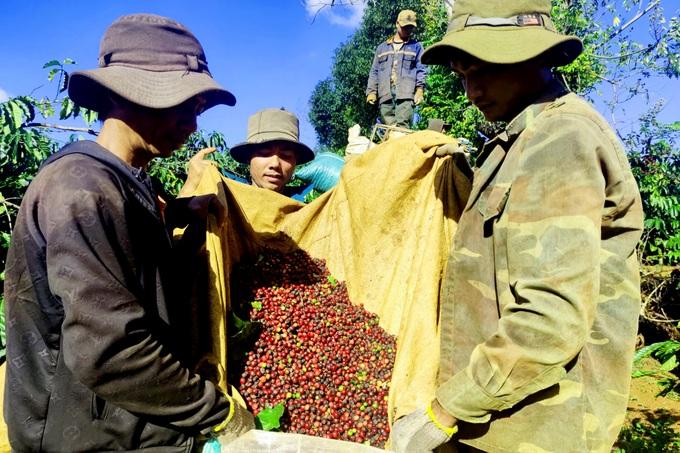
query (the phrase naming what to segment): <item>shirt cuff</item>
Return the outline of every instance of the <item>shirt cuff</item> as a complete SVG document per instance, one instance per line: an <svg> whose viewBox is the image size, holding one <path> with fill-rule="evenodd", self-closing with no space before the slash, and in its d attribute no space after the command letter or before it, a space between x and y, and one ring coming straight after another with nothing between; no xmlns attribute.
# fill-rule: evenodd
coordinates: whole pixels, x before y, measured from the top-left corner
<svg viewBox="0 0 680 453"><path fill-rule="evenodd" d="M511 404L489 395L467 374L466 370L462 370L436 389L435 397L442 407L453 416L460 420L471 423L485 423L489 421L491 416L491 412L498 411L510 408Z"/></svg>

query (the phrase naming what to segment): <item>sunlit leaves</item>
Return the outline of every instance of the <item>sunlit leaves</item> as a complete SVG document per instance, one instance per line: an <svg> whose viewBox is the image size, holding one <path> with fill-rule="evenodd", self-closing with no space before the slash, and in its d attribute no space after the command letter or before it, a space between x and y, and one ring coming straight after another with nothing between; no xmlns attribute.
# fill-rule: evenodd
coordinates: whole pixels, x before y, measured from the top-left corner
<svg viewBox="0 0 680 453"><path fill-rule="evenodd" d="M181 149L173 153L170 157L162 159L156 159L151 162L149 168L149 174L158 179L167 193L173 196L177 195L188 175L188 161L200 149L211 147L218 149L206 158L217 163L217 167L223 171L228 171L244 178L248 173L247 166L236 162L228 153L225 139L223 135L217 132L207 133L203 131L198 131L191 135Z"/></svg>
<svg viewBox="0 0 680 453"><path fill-rule="evenodd" d="M10 99L0 104L0 129L3 134L9 134L16 131L25 124L34 120L35 116L35 110L34 108L35 100L28 96L22 96Z"/></svg>

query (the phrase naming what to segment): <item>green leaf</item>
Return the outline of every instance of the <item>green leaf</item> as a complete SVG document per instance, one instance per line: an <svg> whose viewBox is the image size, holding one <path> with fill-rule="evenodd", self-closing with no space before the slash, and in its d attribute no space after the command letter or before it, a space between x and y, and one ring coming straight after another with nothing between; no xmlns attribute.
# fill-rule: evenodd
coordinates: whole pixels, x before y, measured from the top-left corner
<svg viewBox="0 0 680 453"><path fill-rule="evenodd" d="M97 112L92 110L90 110L80 107L80 112L82 116L85 120L88 125L92 124L93 123L97 120L98 116Z"/></svg>
<svg viewBox="0 0 680 453"><path fill-rule="evenodd" d="M53 68L55 69L51 69L48 74L48 81L52 81L56 75L60 73L61 71L61 69Z"/></svg>
<svg viewBox="0 0 680 453"><path fill-rule="evenodd" d="M235 313L231 312L231 315L232 321L237 332L237 333L243 331L243 330L248 328L249 325L253 324L252 322L244 320L237 316Z"/></svg>
<svg viewBox="0 0 680 453"><path fill-rule="evenodd" d="M672 370L676 368L678 364L677 356L673 355L675 356L672 356L661 365L660 369L667 372Z"/></svg>
<svg viewBox="0 0 680 453"><path fill-rule="evenodd" d="M65 97L62 101L61 105L60 114L59 113L60 119L66 119L72 114L74 106L73 102L69 99Z"/></svg>
<svg viewBox="0 0 680 453"><path fill-rule="evenodd" d="M12 126L13 126L15 130L20 128L24 121L23 111L18 102L14 100L10 100L8 103L11 111L10 114L12 122Z"/></svg>
<svg viewBox="0 0 680 453"><path fill-rule="evenodd" d="M58 60L51 60L43 65L43 69L54 66L61 66L61 65Z"/></svg>
<svg viewBox="0 0 680 453"><path fill-rule="evenodd" d="M262 303L259 301L252 301L251 304L252 307L257 310L261 310L262 308Z"/></svg>
<svg viewBox="0 0 680 453"><path fill-rule="evenodd" d="M265 431L272 431L280 429L280 420L284 412L285 407L283 403L280 403L275 406L270 408L267 408L259 412L256 417L255 420L256 427Z"/></svg>
<svg viewBox="0 0 680 453"><path fill-rule="evenodd" d="M637 378L641 377L654 375L657 374L656 371L644 370L637 370L632 373L632 378Z"/></svg>
<svg viewBox="0 0 680 453"><path fill-rule="evenodd" d="M338 282L336 278L331 275L330 274L327 278L327 280L332 286L336 286Z"/></svg>
<svg viewBox="0 0 680 453"><path fill-rule="evenodd" d="M649 357L662 346L660 343L655 343L644 347L635 352L633 359L633 362L636 363L645 357Z"/></svg>
<svg viewBox="0 0 680 453"><path fill-rule="evenodd" d="M252 344L259 334L262 328L262 323L258 321L249 321L241 319L235 314L231 312L229 327L229 341L230 353L234 353L236 356L240 356L242 352L246 352L248 349L248 345Z"/></svg>
<svg viewBox="0 0 680 453"><path fill-rule="evenodd" d="M1 232L0 233L0 243L2 246L2 248L9 248L9 246L11 242L11 234L3 231ZM3 281L4 279L4 270L3 272Z"/></svg>

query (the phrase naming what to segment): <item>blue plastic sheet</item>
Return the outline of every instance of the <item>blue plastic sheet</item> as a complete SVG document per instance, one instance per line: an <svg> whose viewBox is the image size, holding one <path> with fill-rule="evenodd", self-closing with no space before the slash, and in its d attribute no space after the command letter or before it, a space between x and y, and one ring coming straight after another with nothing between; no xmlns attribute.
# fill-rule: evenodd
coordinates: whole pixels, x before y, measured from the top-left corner
<svg viewBox="0 0 680 453"><path fill-rule="evenodd" d="M209 439L203 446L201 453L221 453L221 447L220 442L216 439Z"/></svg>
<svg viewBox="0 0 680 453"><path fill-rule="evenodd" d="M323 152L318 154L314 160L302 168L296 171L296 176L304 181L313 183L315 189L324 192L329 190L336 185L345 162L343 158L331 152Z"/></svg>

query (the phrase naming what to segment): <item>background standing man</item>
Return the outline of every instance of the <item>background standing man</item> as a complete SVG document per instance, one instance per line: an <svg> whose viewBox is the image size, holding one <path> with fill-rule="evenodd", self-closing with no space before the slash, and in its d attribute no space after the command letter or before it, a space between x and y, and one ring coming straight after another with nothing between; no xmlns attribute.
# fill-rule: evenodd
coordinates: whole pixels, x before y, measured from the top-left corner
<svg viewBox="0 0 680 453"><path fill-rule="evenodd" d="M170 202L163 213L145 168L152 158L169 156L195 131L197 114L218 104L235 105L235 98L211 78L203 48L190 30L170 19L145 13L118 18L107 30L100 44L99 69L72 73L68 94L75 103L98 112L103 123L96 141L73 142L48 159L27 190L19 212L7 261L5 289L7 332L7 372L4 413L13 450L24 452L140 451L191 452L197 434L238 435L253 427L253 416L209 381L184 366L175 324L182 301L174 300L175 285L183 280L176 272L168 229L187 217L178 204Z"/></svg>
<svg viewBox="0 0 680 453"><path fill-rule="evenodd" d="M550 0L456 0L447 35L423 54L425 64L449 65L461 79L469 99L491 121L509 122L504 131L486 143L477 159L472 190L454 238L441 293L441 357L438 388L430 407L396 420L392 430L396 452L429 451L453 437L459 451L520 452L609 452L623 423L627 404L640 301L639 276L635 249L643 228L640 195L622 147L611 128L589 103L567 91L551 68L571 63L583 50L579 38L558 34L550 18Z"/></svg>
<svg viewBox="0 0 680 453"><path fill-rule="evenodd" d="M416 13L411 10L402 10L398 15L396 23L396 34L377 47L370 72L366 90L367 102L371 104L379 103L380 113L384 124L410 128L413 115L414 104L418 105L423 99L425 78L425 66L420 62L423 49L421 44L411 37L416 27Z"/></svg>
<svg viewBox="0 0 680 453"><path fill-rule="evenodd" d="M306 163L314 159L315 154L309 147L299 141L299 120L294 114L283 109L265 109L255 113L249 117L247 137L246 141L232 147L229 152L235 160L241 163L249 165L251 184L258 187L278 192L287 195L292 195L285 185L292 179L296 166Z"/></svg>

